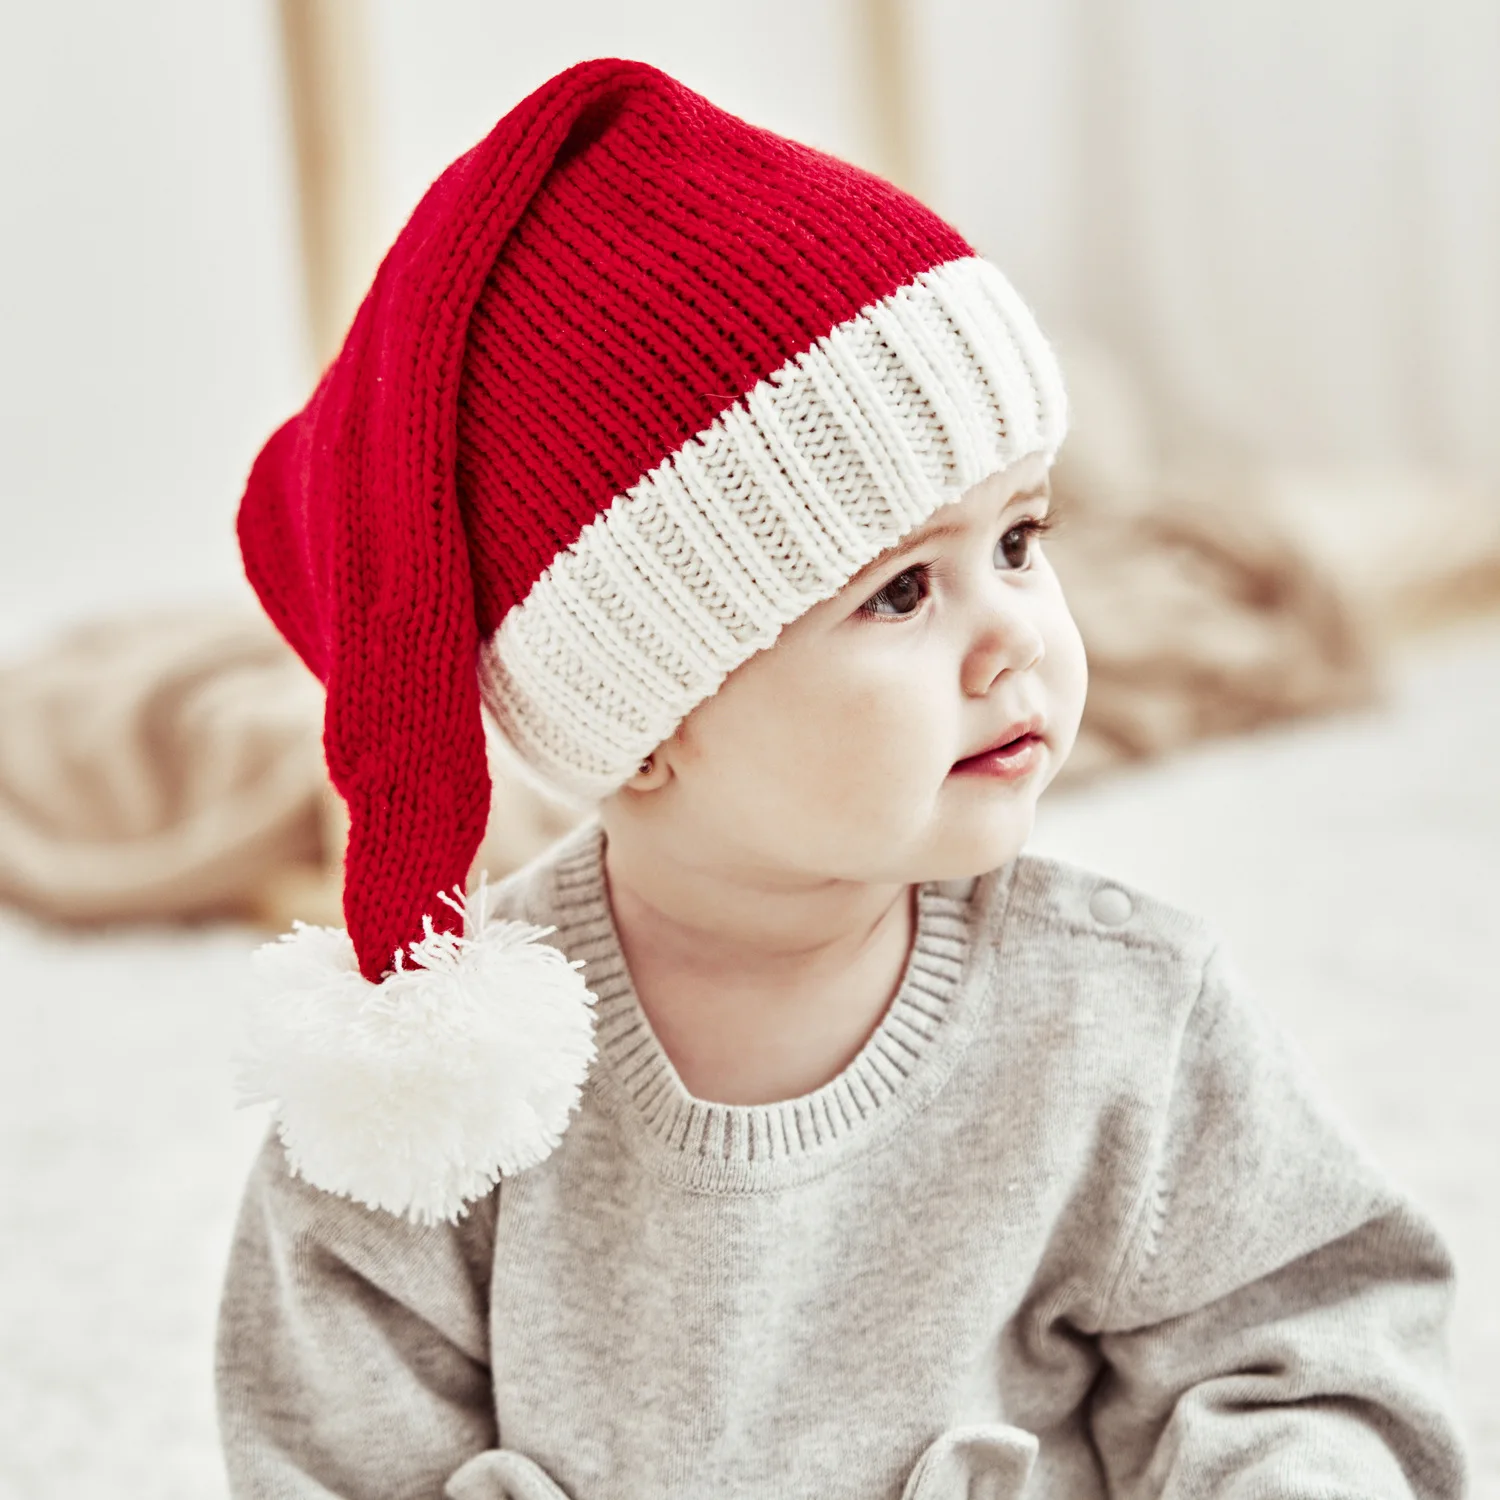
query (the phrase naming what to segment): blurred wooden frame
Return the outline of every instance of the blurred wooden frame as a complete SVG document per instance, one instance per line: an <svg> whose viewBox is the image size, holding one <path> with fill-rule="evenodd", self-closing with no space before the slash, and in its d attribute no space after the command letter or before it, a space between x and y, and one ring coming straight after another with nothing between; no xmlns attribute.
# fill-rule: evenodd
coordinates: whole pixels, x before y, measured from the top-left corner
<svg viewBox="0 0 1500 1500"><path fill-rule="evenodd" d="M335 355L377 265L377 150L369 0L278 0L278 13L295 169L304 292L310 356L319 372Z"/></svg>
<svg viewBox="0 0 1500 1500"><path fill-rule="evenodd" d="M856 70L871 155L869 168L921 199L926 190L921 131L920 73L917 56L918 34L915 0L854 0Z"/></svg>

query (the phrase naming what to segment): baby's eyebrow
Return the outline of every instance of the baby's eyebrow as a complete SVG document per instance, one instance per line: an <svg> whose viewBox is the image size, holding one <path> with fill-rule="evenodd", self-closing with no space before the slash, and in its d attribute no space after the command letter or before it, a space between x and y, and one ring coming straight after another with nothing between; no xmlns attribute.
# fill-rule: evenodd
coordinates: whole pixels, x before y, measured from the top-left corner
<svg viewBox="0 0 1500 1500"><path fill-rule="evenodd" d="M946 522L913 533L879 555L852 577L846 587L851 587L879 569L937 539L960 535L967 529L958 523ZM1002 512L1020 501L1044 498L1050 498L1050 484L1044 483L1014 493L1007 500Z"/></svg>
<svg viewBox="0 0 1500 1500"><path fill-rule="evenodd" d="M857 584L867 576L879 570L889 563L917 550L929 542L944 537L961 535L965 528L955 523L943 523L908 536L875 558L850 580L850 585Z"/></svg>

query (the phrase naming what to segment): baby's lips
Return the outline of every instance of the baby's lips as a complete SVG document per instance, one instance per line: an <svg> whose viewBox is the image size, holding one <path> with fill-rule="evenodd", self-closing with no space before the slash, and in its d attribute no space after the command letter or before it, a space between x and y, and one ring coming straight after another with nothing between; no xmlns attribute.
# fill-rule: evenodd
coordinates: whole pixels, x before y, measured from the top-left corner
<svg viewBox="0 0 1500 1500"><path fill-rule="evenodd" d="M1016 720L1002 730L997 738L991 740L959 760L956 764L961 764L1002 748L1021 738L1031 735L1042 737L1045 727L1045 718L1039 714L1034 714L1028 718Z"/></svg>

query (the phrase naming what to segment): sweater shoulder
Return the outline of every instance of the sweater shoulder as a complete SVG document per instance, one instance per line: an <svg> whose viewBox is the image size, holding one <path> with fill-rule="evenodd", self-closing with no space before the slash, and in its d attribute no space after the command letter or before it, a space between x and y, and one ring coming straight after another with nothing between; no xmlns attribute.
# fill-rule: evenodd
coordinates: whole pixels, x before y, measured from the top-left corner
<svg viewBox="0 0 1500 1500"><path fill-rule="evenodd" d="M1000 1013L1015 1021L1026 1015L1047 1028L1071 1028L1079 1022L1078 1046L1110 1036L1132 1038L1117 1060L1124 1067L1153 1071L1139 1047L1175 1049L1175 1041L1203 994L1214 954L1221 948L1220 934L1210 922L1131 883L1051 856L1024 853L980 882L972 903L976 936L990 963L990 985ZM1098 1033L1094 1024L1112 1016L1112 1027Z"/></svg>
<svg viewBox="0 0 1500 1500"><path fill-rule="evenodd" d="M1046 855L1024 853L1015 858L1009 903L1012 917L1062 938L1070 934L1086 939L1112 942L1127 947L1155 949L1165 958L1178 958L1200 966L1220 940L1219 931L1209 920L1157 896L1139 886L1080 865Z"/></svg>

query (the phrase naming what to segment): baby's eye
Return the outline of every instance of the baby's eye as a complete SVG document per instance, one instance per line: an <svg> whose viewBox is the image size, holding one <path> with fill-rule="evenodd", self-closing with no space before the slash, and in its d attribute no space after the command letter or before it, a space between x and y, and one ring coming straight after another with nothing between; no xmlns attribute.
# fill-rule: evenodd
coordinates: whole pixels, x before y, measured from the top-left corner
<svg viewBox="0 0 1500 1500"><path fill-rule="evenodd" d="M1008 530L998 541L995 553L995 562L997 567L1005 566L1008 570L1020 571L1030 566L1034 559L1033 552L1036 539L1051 527L1051 516L1045 518L1027 517Z"/></svg>
<svg viewBox="0 0 1500 1500"><path fill-rule="evenodd" d="M913 567L897 575L860 607L860 613L888 619L905 617L915 612L930 591L929 569L925 564Z"/></svg>

